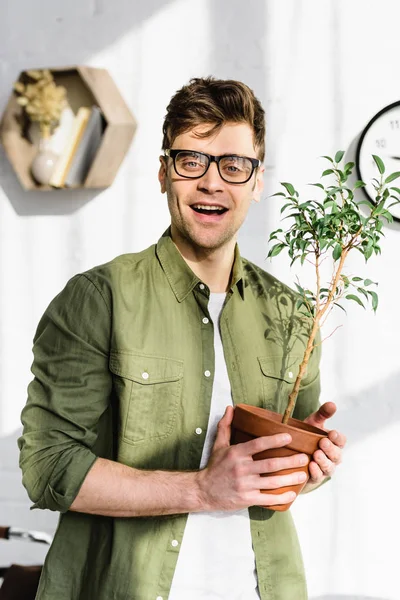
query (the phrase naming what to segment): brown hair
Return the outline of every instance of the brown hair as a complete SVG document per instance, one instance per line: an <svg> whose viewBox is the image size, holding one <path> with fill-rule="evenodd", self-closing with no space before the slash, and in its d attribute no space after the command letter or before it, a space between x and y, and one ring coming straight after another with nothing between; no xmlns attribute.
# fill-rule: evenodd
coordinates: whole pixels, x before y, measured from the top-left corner
<svg viewBox="0 0 400 600"><path fill-rule="evenodd" d="M171 147L177 136L199 125L209 123L213 125L200 137L208 137L216 133L226 122L247 123L252 128L254 137L254 145L258 153L258 157L263 161L265 153L265 113L260 102L249 87L241 82L233 80L222 80L209 77L205 78L194 78L174 94L168 106L163 126L163 137L162 148L166 149Z"/></svg>

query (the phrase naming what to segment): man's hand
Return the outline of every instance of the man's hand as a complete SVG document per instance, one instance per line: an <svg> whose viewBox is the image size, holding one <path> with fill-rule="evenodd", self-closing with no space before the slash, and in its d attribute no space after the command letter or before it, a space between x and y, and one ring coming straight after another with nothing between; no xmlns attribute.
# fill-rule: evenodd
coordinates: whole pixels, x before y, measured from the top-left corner
<svg viewBox="0 0 400 600"><path fill-rule="evenodd" d="M314 452L313 459L309 464L310 479L307 483L303 491L307 492L311 489L322 483L324 479L333 475L336 467L342 461L342 450L346 443L346 437L342 434L335 430L329 430L324 427L325 421L333 416L336 411L336 405L332 402L327 402L320 407L317 411L304 420L305 422L324 430L328 432L328 437L321 440L319 444L319 449Z"/></svg>
<svg viewBox="0 0 400 600"><path fill-rule="evenodd" d="M290 435L282 434L261 437L247 442L230 446L231 425L233 417L233 407L228 406L223 417L218 424L217 434L212 453L206 468L198 473L201 495L204 500L205 510L237 510L255 505L276 505L291 502L297 495L293 492L286 492L282 494L261 493L260 490L271 490L285 486L305 482L306 476L304 472L263 477L262 474L276 473L282 470L307 464L308 460L306 454L259 460L253 460L253 455L266 449L282 447L288 444L291 440Z"/></svg>

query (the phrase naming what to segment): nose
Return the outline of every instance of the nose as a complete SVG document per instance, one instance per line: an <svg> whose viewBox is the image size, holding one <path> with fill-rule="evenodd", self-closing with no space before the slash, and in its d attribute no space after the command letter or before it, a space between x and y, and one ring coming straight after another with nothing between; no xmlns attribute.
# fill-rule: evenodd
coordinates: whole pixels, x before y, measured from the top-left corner
<svg viewBox="0 0 400 600"><path fill-rule="evenodd" d="M213 194L219 191L223 191L224 186L224 182L220 176L216 162L212 162L204 176L198 179L198 189L204 192L204 193Z"/></svg>

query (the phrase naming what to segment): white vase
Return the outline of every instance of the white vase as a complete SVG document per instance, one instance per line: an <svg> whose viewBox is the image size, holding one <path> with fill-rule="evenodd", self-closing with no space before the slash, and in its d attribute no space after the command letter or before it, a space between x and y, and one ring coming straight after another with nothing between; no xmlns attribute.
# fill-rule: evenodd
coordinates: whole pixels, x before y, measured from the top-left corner
<svg viewBox="0 0 400 600"><path fill-rule="evenodd" d="M56 163L58 159L58 156L50 146L50 138L41 138L39 142L39 149L31 165L31 172L37 183L44 185L48 185Z"/></svg>

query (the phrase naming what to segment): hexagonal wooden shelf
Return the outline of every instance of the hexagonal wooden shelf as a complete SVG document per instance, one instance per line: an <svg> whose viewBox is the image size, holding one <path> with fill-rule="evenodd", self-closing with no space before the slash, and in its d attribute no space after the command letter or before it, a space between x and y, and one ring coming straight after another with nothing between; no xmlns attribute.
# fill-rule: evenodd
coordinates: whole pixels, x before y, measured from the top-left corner
<svg viewBox="0 0 400 600"><path fill-rule="evenodd" d="M73 66L62 68L50 68L56 84L66 86L68 102L75 114L79 107L97 105L100 109L104 118L105 126L101 144L96 154L83 184L80 188L104 188L111 185L124 158L129 148L136 128L136 121L122 97L114 81L106 69L83 66ZM23 133L21 123L23 109L16 101L16 96L12 94L5 109L0 126L0 139L5 149L7 155L23 188L27 190L40 190L45 191L59 189L52 187L38 184L31 175L30 166L38 148ZM22 72L19 77L20 80L26 72Z"/></svg>

